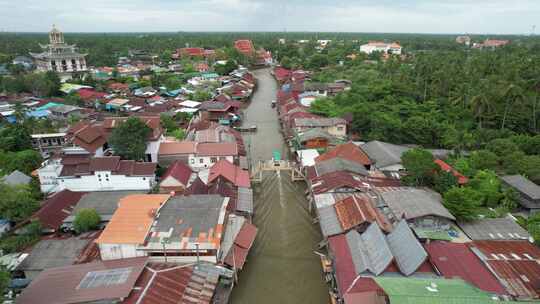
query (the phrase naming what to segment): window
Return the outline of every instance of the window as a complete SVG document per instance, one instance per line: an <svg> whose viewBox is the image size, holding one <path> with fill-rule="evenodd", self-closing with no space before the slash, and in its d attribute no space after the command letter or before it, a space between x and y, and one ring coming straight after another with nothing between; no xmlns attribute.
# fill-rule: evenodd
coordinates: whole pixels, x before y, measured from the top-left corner
<svg viewBox="0 0 540 304"><path fill-rule="evenodd" d="M344 127L340 126L338 126L337 129L339 131L343 131L344 129Z"/></svg>
<svg viewBox="0 0 540 304"><path fill-rule="evenodd" d="M202 164L204 161L203 157L202 159L201 157L199 160L199 164L200 162Z"/></svg>
<svg viewBox="0 0 540 304"><path fill-rule="evenodd" d="M193 164L195 163L195 159L191 159L190 161L192 165Z"/></svg>
<svg viewBox="0 0 540 304"><path fill-rule="evenodd" d="M211 163L216 163L217 162L217 158L216 157L212 157L211 159Z"/></svg>
<svg viewBox="0 0 540 304"><path fill-rule="evenodd" d="M144 177L141 179L144 181L147 179Z"/></svg>

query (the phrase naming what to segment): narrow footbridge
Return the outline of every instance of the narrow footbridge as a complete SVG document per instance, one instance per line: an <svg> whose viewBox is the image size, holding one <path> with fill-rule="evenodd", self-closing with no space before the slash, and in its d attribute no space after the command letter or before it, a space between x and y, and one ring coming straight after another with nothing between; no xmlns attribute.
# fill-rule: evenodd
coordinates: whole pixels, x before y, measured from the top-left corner
<svg viewBox="0 0 540 304"><path fill-rule="evenodd" d="M263 173L266 171L275 171L273 172L282 171L287 171L291 172L291 177L293 181L304 181L304 175L302 171L296 162L292 161L284 160L273 160L260 161L252 167L251 176L251 180L254 182L261 182L263 178Z"/></svg>

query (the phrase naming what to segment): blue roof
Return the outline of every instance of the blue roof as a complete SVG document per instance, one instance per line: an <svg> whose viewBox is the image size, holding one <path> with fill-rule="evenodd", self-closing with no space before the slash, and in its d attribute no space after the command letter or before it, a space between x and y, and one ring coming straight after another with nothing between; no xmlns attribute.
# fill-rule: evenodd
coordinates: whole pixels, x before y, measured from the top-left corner
<svg viewBox="0 0 540 304"><path fill-rule="evenodd" d="M46 110L36 110L32 111L26 112L26 114L28 117L41 118L47 117L50 115L50 111Z"/></svg>

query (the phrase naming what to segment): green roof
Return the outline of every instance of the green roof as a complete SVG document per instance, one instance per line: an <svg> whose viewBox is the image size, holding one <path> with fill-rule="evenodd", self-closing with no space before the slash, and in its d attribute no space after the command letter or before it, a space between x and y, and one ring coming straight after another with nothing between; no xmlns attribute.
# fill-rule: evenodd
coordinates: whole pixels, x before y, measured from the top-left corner
<svg viewBox="0 0 540 304"><path fill-rule="evenodd" d="M490 294L479 289L459 279L426 279L378 277L374 278L380 287L383 289L390 299L390 304L482 304L487 303L492 304L501 302L493 300Z"/></svg>

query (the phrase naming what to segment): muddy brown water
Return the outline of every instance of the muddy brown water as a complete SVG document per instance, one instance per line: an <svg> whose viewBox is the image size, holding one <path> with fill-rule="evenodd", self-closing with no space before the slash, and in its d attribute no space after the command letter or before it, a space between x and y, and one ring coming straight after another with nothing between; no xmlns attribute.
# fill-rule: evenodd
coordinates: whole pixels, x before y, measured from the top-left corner
<svg viewBox="0 0 540 304"><path fill-rule="evenodd" d="M291 181L289 173L266 172L262 182L254 185L254 223L258 228L258 234L245 266L239 274L239 280L234 289L229 304L281 304L298 303L321 304L329 303L328 296L328 289L323 281L319 257L313 252L322 239L318 225L313 224L313 220L307 209L307 203L304 193L306 189L304 183ZM253 163L260 160L268 160L272 158L272 151L281 150L283 158L287 158L286 146L279 129L278 118L275 109L271 108L271 101L276 98L277 85L268 68L252 71L258 81L258 87L249 106L244 112L244 126L257 125L257 132L244 134L245 143Z"/></svg>

